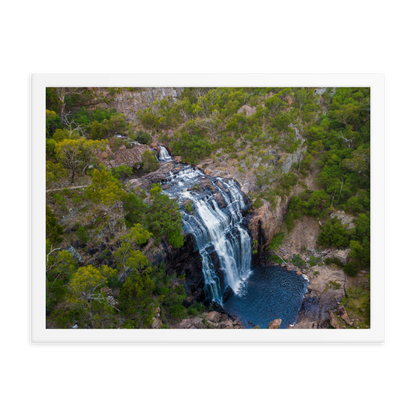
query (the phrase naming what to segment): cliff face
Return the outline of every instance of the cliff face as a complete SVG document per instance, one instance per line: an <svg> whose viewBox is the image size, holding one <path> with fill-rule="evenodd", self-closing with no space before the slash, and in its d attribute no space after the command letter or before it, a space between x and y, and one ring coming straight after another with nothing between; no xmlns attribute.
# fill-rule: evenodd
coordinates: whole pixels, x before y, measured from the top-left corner
<svg viewBox="0 0 416 416"><path fill-rule="evenodd" d="M136 114L138 110L147 108L152 102L166 98L171 98L175 102L183 88L178 87L174 88L170 87L156 87L152 88L141 88L140 90L128 91L124 90L109 97L112 99L108 104L100 104L101 107L108 108L114 108L119 112L125 114L127 122L132 122L136 121ZM108 89L102 89L102 93L109 96Z"/></svg>
<svg viewBox="0 0 416 416"><path fill-rule="evenodd" d="M276 199L276 206L272 207L270 203L266 200L263 206L255 210L250 217L248 225L252 236L253 241L258 241L258 257L260 257L263 249L270 243L275 234L279 232L288 209L290 200L287 196L282 201L282 199L279 195Z"/></svg>

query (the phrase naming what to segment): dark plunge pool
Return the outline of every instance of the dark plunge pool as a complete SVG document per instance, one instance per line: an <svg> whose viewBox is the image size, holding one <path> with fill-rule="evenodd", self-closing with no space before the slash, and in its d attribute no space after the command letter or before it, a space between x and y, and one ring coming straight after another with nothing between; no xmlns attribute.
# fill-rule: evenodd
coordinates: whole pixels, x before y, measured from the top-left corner
<svg viewBox="0 0 416 416"><path fill-rule="evenodd" d="M282 323L280 328L285 328L296 323L297 314L302 304L303 297L307 290L308 282L304 277L298 275L294 272L289 272L278 266L267 266L265 267L255 267L250 276L243 284L238 294L236 294L223 304L223 309L227 312L239 318L246 328L251 328L252 326L249 322L262 328L267 328L269 323L275 319L282 319Z"/></svg>

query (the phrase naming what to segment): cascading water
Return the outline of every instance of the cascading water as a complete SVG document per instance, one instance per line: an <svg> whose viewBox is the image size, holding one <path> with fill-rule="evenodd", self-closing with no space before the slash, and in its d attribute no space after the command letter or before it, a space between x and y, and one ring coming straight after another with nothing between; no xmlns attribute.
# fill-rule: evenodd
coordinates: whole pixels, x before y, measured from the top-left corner
<svg viewBox="0 0 416 416"><path fill-rule="evenodd" d="M298 312L302 304L304 294L307 290L308 282L303 276L299 276L294 272L285 270L278 266L259 266L251 269L251 240L244 226L244 215L247 208L247 199L234 180L205 175L201 170L174 162L165 148L161 147L159 159L163 162L173 162L172 168L161 185L165 193L178 200L181 209L184 234L191 235L196 249L200 254L204 284L205 297L214 302L221 304L224 311L238 318L244 327L256 326L267 328L269 322L277 318L282 319L281 328L286 328L296 322Z"/></svg>
<svg viewBox="0 0 416 416"><path fill-rule="evenodd" d="M160 146L159 157L159 161L168 162L166 161L171 161L171 157L168 152L166 148L162 146Z"/></svg>
<svg viewBox="0 0 416 416"><path fill-rule="evenodd" d="M178 166L175 171L168 174L166 180L168 185L164 191L172 198L178 198L181 207L184 231L192 235L195 246L201 255L206 297L218 303L222 303L227 292L227 298L232 293L237 293L241 285L248 277L251 271L251 240L243 225L243 217L242 212L246 207L243 194L234 180L210 177L198 169L190 166ZM165 161L166 157L162 152L162 146L159 159Z"/></svg>

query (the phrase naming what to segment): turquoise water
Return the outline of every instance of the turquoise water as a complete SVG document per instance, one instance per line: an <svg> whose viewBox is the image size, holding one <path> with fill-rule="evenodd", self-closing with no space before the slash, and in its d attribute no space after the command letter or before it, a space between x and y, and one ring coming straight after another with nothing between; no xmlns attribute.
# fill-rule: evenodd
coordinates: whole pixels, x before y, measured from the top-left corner
<svg viewBox="0 0 416 416"><path fill-rule="evenodd" d="M248 279L244 282L238 294L236 294L223 304L223 309L230 314L238 317L245 327L250 328L257 325L261 328L267 328L269 323L275 319L282 319L281 328L285 328L296 323L297 314L302 304L303 297L307 290L308 281L294 272L289 272L278 266L253 267L252 273Z"/></svg>

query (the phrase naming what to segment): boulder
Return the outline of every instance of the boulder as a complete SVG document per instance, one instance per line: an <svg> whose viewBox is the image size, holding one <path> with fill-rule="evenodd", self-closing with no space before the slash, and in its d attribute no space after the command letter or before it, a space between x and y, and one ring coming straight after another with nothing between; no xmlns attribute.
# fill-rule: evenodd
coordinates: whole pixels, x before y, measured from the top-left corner
<svg viewBox="0 0 416 416"><path fill-rule="evenodd" d="M229 299L234 295L234 291L232 290L230 286L228 286L223 293L223 302L225 302Z"/></svg>
<svg viewBox="0 0 416 416"><path fill-rule="evenodd" d="M339 305L338 310L339 316L350 326L354 325L353 324L353 322L349 317L346 311L344 306L343 305Z"/></svg>
<svg viewBox="0 0 416 416"><path fill-rule="evenodd" d="M207 319L212 322L217 323L219 322L221 318L221 314L219 312L213 311L209 313L208 312Z"/></svg>
<svg viewBox="0 0 416 416"><path fill-rule="evenodd" d="M155 317L153 317L152 328L153 329L160 329L164 326L163 325L160 319L159 319Z"/></svg>
<svg viewBox="0 0 416 416"><path fill-rule="evenodd" d="M345 250L339 250L334 254L333 258L338 260L343 264L345 265L347 263L349 254L351 250L352 249L347 249Z"/></svg>
<svg viewBox="0 0 416 416"><path fill-rule="evenodd" d="M268 329L279 329L281 325L282 321L282 319L276 319L272 321L271 321L268 326Z"/></svg>
<svg viewBox="0 0 416 416"><path fill-rule="evenodd" d="M72 257L78 261L78 263L83 263L83 260L80 254L79 254L71 245L64 250L71 254Z"/></svg>
<svg viewBox="0 0 416 416"><path fill-rule="evenodd" d="M225 208L226 206L226 205L222 196L219 192L214 195L214 198L218 204L221 208Z"/></svg>
<svg viewBox="0 0 416 416"><path fill-rule="evenodd" d="M255 107L251 107L248 105L244 105L236 112L239 113L243 113L246 117L255 114L256 110L256 108Z"/></svg>
<svg viewBox="0 0 416 416"><path fill-rule="evenodd" d="M329 311L328 314L329 314L330 322L331 326L336 329L340 329L340 325L338 323L335 313L333 311Z"/></svg>
<svg viewBox="0 0 416 416"><path fill-rule="evenodd" d="M233 329L233 324L231 319L228 319L218 324L218 328L221 329Z"/></svg>

